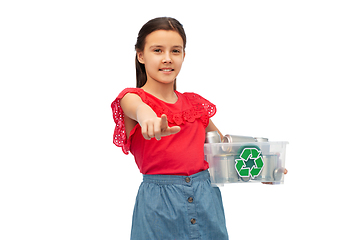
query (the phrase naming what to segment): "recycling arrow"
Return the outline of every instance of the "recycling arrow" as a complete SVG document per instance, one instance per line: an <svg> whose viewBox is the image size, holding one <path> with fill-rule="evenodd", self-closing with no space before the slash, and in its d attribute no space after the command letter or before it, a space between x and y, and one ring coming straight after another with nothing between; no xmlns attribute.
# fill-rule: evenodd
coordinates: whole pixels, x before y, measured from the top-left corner
<svg viewBox="0 0 360 240"><path fill-rule="evenodd" d="M262 157L261 151L260 151L256 148L252 147L248 147L243 149L240 155L240 159L235 159L235 168L237 172L240 177L248 177L251 175L252 179L258 176L263 168L264 164ZM252 166L248 166L248 164L247 164L249 160L253 160L254 164Z"/></svg>

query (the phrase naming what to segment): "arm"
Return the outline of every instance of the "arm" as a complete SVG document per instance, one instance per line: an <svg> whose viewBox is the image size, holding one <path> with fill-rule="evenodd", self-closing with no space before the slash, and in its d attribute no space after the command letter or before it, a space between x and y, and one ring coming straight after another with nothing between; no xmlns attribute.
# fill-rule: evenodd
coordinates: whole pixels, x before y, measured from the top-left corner
<svg viewBox="0 0 360 240"><path fill-rule="evenodd" d="M219 134L221 138L221 140L223 139L223 135L222 134L219 130L214 124L211 119L209 119L209 123L207 127L206 128L206 132L217 131Z"/></svg>
<svg viewBox="0 0 360 240"><path fill-rule="evenodd" d="M160 119L156 114L149 106L143 102L139 96L135 94L128 93L121 99L120 104L126 116L138 122L141 127L142 133L145 139L149 140L154 137L158 140L160 140L162 136L167 136L176 133L180 131L180 127L177 126L171 127L168 126L167 118L165 114L162 115Z"/></svg>

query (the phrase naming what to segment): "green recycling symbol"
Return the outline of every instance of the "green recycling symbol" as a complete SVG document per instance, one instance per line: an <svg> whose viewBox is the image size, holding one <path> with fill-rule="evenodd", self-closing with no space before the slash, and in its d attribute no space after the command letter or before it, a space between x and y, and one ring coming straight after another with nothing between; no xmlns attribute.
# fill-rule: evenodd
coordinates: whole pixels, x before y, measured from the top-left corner
<svg viewBox="0 0 360 240"><path fill-rule="evenodd" d="M235 168L237 172L240 177L248 177L251 175L252 179L258 176L263 168L264 164L262 157L261 151L260 151L256 148L252 147L248 147L243 149L240 155L240 159L235 159Z"/></svg>

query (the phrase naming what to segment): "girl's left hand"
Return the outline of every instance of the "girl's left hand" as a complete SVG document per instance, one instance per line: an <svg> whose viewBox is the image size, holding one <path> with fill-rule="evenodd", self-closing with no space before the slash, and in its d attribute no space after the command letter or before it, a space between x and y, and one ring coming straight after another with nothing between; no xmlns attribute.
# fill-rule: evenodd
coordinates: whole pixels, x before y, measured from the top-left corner
<svg viewBox="0 0 360 240"><path fill-rule="evenodd" d="M268 184L272 185L274 183L272 182L261 182L264 184ZM288 170L285 168L283 173L286 174L288 173Z"/></svg>

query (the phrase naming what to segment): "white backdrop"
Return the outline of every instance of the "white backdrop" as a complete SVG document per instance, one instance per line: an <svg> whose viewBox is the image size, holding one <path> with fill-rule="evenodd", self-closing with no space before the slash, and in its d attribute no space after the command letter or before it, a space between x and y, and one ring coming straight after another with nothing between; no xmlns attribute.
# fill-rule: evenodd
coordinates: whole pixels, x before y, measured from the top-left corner
<svg viewBox="0 0 360 240"><path fill-rule="evenodd" d="M217 105L218 111L213 120L223 133L266 137L273 141L288 141L286 165L289 171L284 185L240 184L226 185L222 191L229 235L232 240L253 238L282 239L304 238L308 239L345 238L358 239L359 200L357 174L360 165L358 152L359 124L360 36L360 9L357 1L306 1L226 1L182 1L177 3L160 1L80 1L1 1L0 6L0 97L1 113L0 136L1 142L0 161L0 239L129 239L133 207L138 187L142 179L131 155L127 156L111 142L114 126L110 105L122 88L135 86L134 49L137 33L143 24L154 17L169 16L177 18L184 26L188 39L185 62L178 78L178 90L197 92Z"/></svg>

